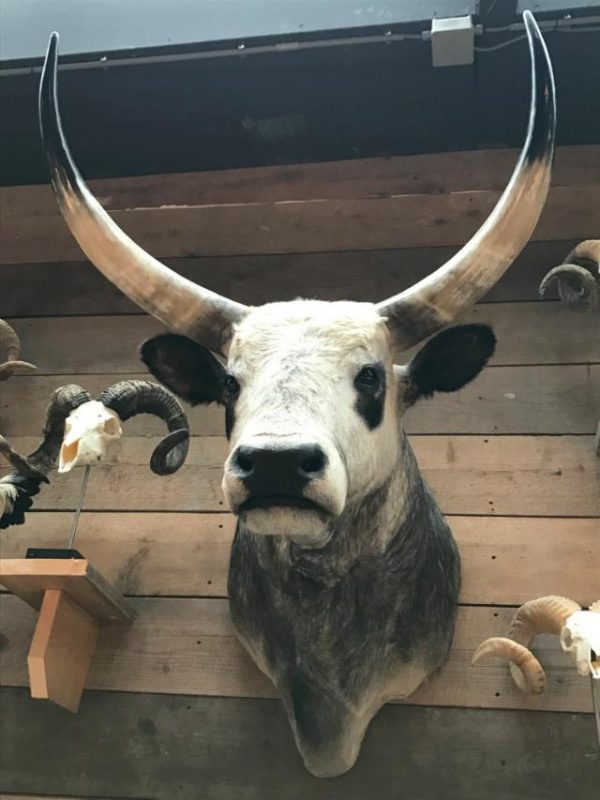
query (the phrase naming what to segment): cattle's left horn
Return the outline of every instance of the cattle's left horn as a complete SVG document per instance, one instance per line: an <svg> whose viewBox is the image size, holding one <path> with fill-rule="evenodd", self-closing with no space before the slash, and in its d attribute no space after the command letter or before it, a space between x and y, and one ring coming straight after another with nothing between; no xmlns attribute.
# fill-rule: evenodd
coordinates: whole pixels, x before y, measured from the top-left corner
<svg viewBox="0 0 600 800"><path fill-rule="evenodd" d="M196 340L215 351L223 353L231 336L233 324L242 319L247 312L247 307L197 285L181 276L148 254L120 229L90 192L71 157L62 129L58 105L56 84L58 33L51 33L40 85L39 112L41 133L50 172L50 177L61 212L69 228L85 254L102 273L134 302L159 319L169 328Z"/></svg>
<svg viewBox="0 0 600 800"><path fill-rule="evenodd" d="M523 17L530 51L532 91L528 129L524 146L513 174L505 190L488 219L468 243L443 266L410 288L378 305L378 310L387 320L398 349L406 349L440 329L484 295L501 277L528 241L536 225L545 202L549 186L554 146L556 118L555 105L555 88L550 59L538 26L530 12L525 10Z"/></svg>
<svg viewBox="0 0 600 800"><path fill-rule="evenodd" d="M475 665L481 660L488 657L498 657L507 659L509 662L511 674L518 687L523 691L536 694L543 692L547 683L543 668L533 653L525 646L507 638L501 637L492 637L481 643L473 654L471 664Z"/></svg>

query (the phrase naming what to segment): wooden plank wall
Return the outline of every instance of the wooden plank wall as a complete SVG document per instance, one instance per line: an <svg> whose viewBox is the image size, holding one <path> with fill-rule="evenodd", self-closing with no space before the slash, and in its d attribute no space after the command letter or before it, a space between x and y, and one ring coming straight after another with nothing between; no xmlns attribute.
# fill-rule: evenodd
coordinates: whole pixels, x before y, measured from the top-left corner
<svg viewBox="0 0 600 800"><path fill-rule="evenodd" d="M155 419L129 421L120 454L92 475L75 545L132 599L140 618L130 630L104 631L78 717L28 698L25 659L35 619L30 609L11 596L0 596L0 741L3 751L0 793L87 797L294 800L307 797L394 800L403 786L411 798L592 798L599 763L588 682L574 674L553 637L541 637L535 648L548 671L549 689L539 697L524 696L513 685L502 663L469 668L471 652L484 637L505 632L516 605L542 593L563 593L585 605L600 597L600 496L593 436L600 414L600 318L573 314L557 303L537 300L538 281L580 240L600 233L600 147L559 149L549 203L531 243L501 282L463 319L493 323L498 339L497 353L479 379L459 393L434 399L410 411L405 421L420 463L455 533L462 554L464 575L456 637L448 664L407 702L386 707L371 725L357 768L336 782L316 781L303 770L274 691L236 642L226 608L226 573L233 523L219 488L226 445L219 409L189 409L194 436L187 465L175 476L159 479L146 466L161 426ZM475 230L501 191L516 156L509 150L94 182L94 190L124 226L179 272L249 304L302 296L374 300L399 291L444 261ZM161 326L138 311L86 263L65 230L47 187L1 188L0 315L10 319L22 337L24 357L38 364L38 372L0 384L0 432L24 452L35 447L48 397L55 387L75 380L94 393L119 379L143 375L136 347ZM55 478L41 493L25 527L2 533L2 556L22 556L27 546L64 546L82 478L79 473Z"/></svg>

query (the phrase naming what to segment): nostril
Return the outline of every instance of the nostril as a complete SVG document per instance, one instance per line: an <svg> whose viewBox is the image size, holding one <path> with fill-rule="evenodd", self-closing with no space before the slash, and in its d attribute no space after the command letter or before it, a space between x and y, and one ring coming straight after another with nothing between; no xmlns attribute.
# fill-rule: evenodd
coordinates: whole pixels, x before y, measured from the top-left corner
<svg viewBox="0 0 600 800"><path fill-rule="evenodd" d="M250 455L250 453L243 448L240 448L237 452L235 459L235 464L238 469L243 472L247 474L252 473L254 466L254 462Z"/></svg>
<svg viewBox="0 0 600 800"><path fill-rule="evenodd" d="M300 469L304 474L311 475L321 472L325 465L325 458L323 453L319 450L315 450L300 462Z"/></svg>

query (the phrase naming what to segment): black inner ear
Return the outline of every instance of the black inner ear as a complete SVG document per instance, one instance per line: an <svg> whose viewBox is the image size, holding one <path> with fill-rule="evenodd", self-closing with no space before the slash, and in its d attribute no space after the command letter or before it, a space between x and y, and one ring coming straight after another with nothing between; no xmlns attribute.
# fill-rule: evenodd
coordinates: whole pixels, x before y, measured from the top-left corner
<svg viewBox="0 0 600 800"><path fill-rule="evenodd" d="M449 328L436 335L418 352L408 366L408 386L406 400L411 403L422 397L429 397L435 392L453 392L463 387L477 376L495 351L496 339L492 329L486 325L472 324Z"/></svg>
<svg viewBox="0 0 600 800"><path fill-rule="evenodd" d="M192 405L223 402L224 386L226 371L222 364L214 357L210 351L186 337L174 334L162 334L146 341L140 347L140 357L151 373L162 383L180 397Z"/></svg>

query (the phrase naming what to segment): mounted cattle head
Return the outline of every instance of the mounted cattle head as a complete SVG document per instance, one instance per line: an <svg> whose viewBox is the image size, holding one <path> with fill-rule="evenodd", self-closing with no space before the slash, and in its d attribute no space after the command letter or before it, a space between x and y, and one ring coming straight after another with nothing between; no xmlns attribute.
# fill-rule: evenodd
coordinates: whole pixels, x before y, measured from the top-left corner
<svg viewBox="0 0 600 800"><path fill-rule="evenodd" d="M301 301L277 303L253 309L235 329L226 367L205 348L185 337L169 334L155 337L142 345L141 357L155 376L190 404L217 402L225 407L230 453L226 463L223 488L230 507L254 532L266 534L288 533L292 538L314 545L325 544L331 521L387 481L400 457L399 420L405 408L437 391L456 391L477 375L493 351L495 339L490 327L479 325L458 326L439 333L404 368L393 366L392 338L386 322L370 304Z"/></svg>
<svg viewBox="0 0 600 800"><path fill-rule="evenodd" d="M251 531L268 534L284 532L301 539L324 543L330 521L385 482L398 458L402 440L398 435L399 419L404 409L423 395L458 389L477 374L493 350L493 333L479 325L447 330L429 342L406 367L395 367L399 354L445 327L452 319L475 303L502 275L527 242L537 222L548 191L555 130L554 86L547 51L533 17L526 11L525 18L532 63L532 101L526 141L510 182L487 221L468 243L443 266L407 290L378 304L300 300L249 308L188 281L146 253L119 228L90 193L71 158L61 128L56 95L57 34L51 36L40 92L41 129L55 192L65 220L85 253L98 269L136 303L166 324L176 335L159 336L142 346L142 358L160 380L190 403L220 402L225 406L230 450L225 469L224 490L233 511L243 516ZM209 351L224 358L218 361Z"/></svg>

